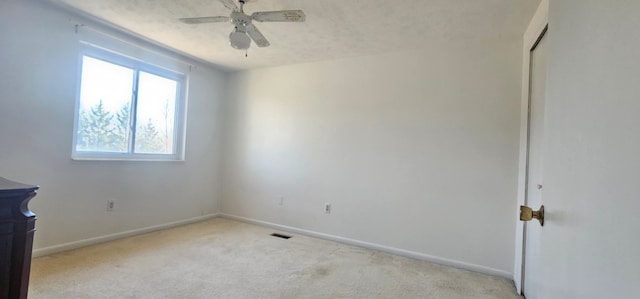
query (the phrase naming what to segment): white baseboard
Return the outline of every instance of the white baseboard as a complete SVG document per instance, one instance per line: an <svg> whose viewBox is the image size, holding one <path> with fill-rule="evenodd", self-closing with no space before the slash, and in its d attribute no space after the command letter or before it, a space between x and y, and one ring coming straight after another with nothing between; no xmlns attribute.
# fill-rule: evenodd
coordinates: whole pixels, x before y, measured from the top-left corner
<svg viewBox="0 0 640 299"><path fill-rule="evenodd" d="M216 213L144 228L126 231L72 242L42 248L34 249L32 253L33 257L38 257L69 250L133 236L193 223L210 219L220 217L277 229L283 231L300 234L345 244L379 251L401 256L407 257L457 268L506 278L513 280L513 273L488 267L463 262L396 248L327 234L297 228L228 214L220 213Z"/></svg>
<svg viewBox="0 0 640 299"><path fill-rule="evenodd" d="M167 229L183 225L189 224L214 218L219 216L221 214L215 213L183 220L137 229L102 236L76 241L42 248L34 249L32 253L32 257L38 257L69 250L101 243L114 240L133 236L160 230Z"/></svg>
<svg viewBox="0 0 640 299"><path fill-rule="evenodd" d="M222 213L218 216L229 219L268 227L288 232L300 234L336 242L359 247L375 250L392 254L425 261L466 270L502 277L508 279L513 280L513 273L497 269L439 257L416 252L381 245L327 234L287 226L263 221Z"/></svg>

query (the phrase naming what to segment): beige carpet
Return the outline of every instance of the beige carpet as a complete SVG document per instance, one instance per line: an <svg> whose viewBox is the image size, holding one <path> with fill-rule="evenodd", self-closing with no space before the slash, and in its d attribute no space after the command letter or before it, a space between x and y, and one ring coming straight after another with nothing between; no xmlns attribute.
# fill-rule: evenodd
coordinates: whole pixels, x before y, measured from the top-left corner
<svg viewBox="0 0 640 299"><path fill-rule="evenodd" d="M220 218L203 222L33 259L29 298L291 298L518 298L512 282L504 279L415 260L299 235L282 233L294 236L287 240L270 236L275 230Z"/></svg>

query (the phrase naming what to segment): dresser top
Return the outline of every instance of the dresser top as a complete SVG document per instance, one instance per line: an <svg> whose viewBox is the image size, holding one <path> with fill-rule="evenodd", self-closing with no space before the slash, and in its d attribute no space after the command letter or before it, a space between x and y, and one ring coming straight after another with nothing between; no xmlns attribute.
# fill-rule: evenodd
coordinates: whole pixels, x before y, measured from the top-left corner
<svg viewBox="0 0 640 299"><path fill-rule="evenodd" d="M13 181L0 177L0 192L6 191L31 190L35 190L39 188L38 186L25 184Z"/></svg>

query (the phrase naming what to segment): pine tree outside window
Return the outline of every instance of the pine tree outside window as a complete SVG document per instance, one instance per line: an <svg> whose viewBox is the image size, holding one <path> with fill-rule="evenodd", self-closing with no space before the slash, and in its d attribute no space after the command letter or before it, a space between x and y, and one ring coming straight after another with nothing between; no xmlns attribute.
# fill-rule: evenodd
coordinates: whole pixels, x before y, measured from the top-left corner
<svg viewBox="0 0 640 299"><path fill-rule="evenodd" d="M110 52L94 49L81 54L81 69L76 116L73 155L73 159L124 160L183 160L183 110L185 106L184 91L185 75Z"/></svg>

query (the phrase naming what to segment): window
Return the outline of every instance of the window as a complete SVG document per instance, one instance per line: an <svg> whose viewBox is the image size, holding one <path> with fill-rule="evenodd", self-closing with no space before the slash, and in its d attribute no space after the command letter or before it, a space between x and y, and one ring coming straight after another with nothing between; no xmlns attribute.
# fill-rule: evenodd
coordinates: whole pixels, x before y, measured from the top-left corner
<svg viewBox="0 0 640 299"><path fill-rule="evenodd" d="M82 54L73 151L73 159L153 160L183 160L183 120L185 75L104 50L92 48Z"/></svg>

